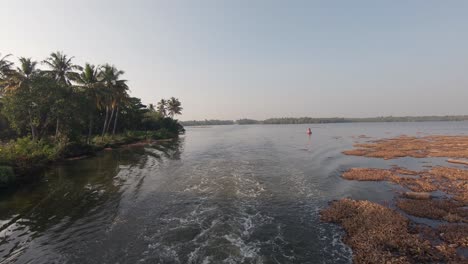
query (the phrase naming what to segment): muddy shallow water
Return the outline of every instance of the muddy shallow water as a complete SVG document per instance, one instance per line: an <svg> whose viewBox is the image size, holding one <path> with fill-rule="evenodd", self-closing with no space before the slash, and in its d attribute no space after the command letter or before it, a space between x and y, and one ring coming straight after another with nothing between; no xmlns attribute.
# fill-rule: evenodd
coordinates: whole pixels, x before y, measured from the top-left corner
<svg viewBox="0 0 468 264"><path fill-rule="evenodd" d="M350 167L390 168L394 164L418 171L429 165L441 164L452 167L463 167L463 165L449 164L442 158L405 158L386 160L342 155L341 151L352 148L353 143L405 134L416 136L432 134L454 135L468 133L468 122L430 122L424 123L394 123L299 125L221 126L206 128L188 128L186 135L176 142L167 142L153 146L128 148L102 152L96 157L59 164L50 169L43 180L15 191L0 193L0 263L350 263L352 252L341 241L342 232L339 227L319 221L319 211L332 200L347 197L384 203L392 200L397 186L387 182L357 182L344 180L339 175ZM309 126L314 133L309 137L305 132Z"/></svg>

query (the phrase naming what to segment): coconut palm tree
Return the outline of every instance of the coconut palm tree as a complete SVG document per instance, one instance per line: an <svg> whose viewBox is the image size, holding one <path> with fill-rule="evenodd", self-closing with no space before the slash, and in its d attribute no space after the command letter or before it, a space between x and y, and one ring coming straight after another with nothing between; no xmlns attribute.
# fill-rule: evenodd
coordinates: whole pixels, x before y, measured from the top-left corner
<svg viewBox="0 0 468 264"><path fill-rule="evenodd" d="M0 77L4 77L8 74L11 69L13 65L13 63L7 59L12 55L10 54L8 54L2 57L0 52Z"/></svg>
<svg viewBox="0 0 468 264"><path fill-rule="evenodd" d="M4 68L7 73L4 76L4 86L5 90L9 91L13 91L20 88L25 86L30 80L33 74L37 73L38 71L36 68L37 62L33 61L29 58L19 57L20 66L17 70L13 70L11 66L5 66L9 63L0 62L0 64L4 64Z"/></svg>
<svg viewBox="0 0 468 264"><path fill-rule="evenodd" d="M106 114L103 127L102 137L106 134L114 117L115 112L117 111L116 117L114 123L114 128L116 127L116 123L118 118L119 103L127 97L128 97L128 87L125 80L121 80L120 78L124 73L124 71L118 69L112 65L106 64L101 67L101 74L102 80L107 91L109 96L107 96L105 100L106 108ZM109 115L109 110L110 111L110 118ZM115 128L113 132L115 133Z"/></svg>
<svg viewBox="0 0 468 264"><path fill-rule="evenodd" d="M13 64L12 62L8 60L8 57L12 56L10 55L12 54L8 54L2 57L1 52L0 54L0 96L6 81L6 80L9 74L11 73Z"/></svg>
<svg viewBox="0 0 468 264"><path fill-rule="evenodd" d="M161 99L157 104L157 111L162 117L166 117L167 115L167 101L165 99Z"/></svg>
<svg viewBox="0 0 468 264"><path fill-rule="evenodd" d="M24 107L27 111L29 122L30 127L33 140L36 140L37 136L37 129L34 124L32 114L32 110L35 104L34 99L31 95L33 87L32 86L32 79L35 74L39 73L39 71L36 67L37 63L30 58L19 57L20 67L15 71L9 67L7 76L7 80L4 84L4 89L6 93L13 92L21 92L26 95L23 99Z"/></svg>
<svg viewBox="0 0 468 264"><path fill-rule="evenodd" d="M72 61L74 57L69 57L62 52L57 51L50 54L51 55L42 62L46 65L51 69L43 72L56 80L57 83L66 87L71 87L71 80L77 79L78 75L77 70L82 70L81 66L73 64ZM56 134L56 139L59 133L60 119L57 113Z"/></svg>
<svg viewBox="0 0 468 264"><path fill-rule="evenodd" d="M120 106L122 104L128 103L128 101L130 98L127 92L128 88L129 87L125 86L126 87L125 90L120 91L118 94L116 102L116 112L114 122L113 130L112 135L115 135L116 130L117 126L118 119Z"/></svg>
<svg viewBox="0 0 468 264"><path fill-rule="evenodd" d="M103 98L105 98L105 90L102 88L104 87L100 77L99 66L97 67L88 63L86 63L82 71L75 80L76 86L74 86L84 93L88 103L87 105L89 112L89 121L87 141L89 145L92 134L93 128L94 113L101 108L103 102Z"/></svg>
<svg viewBox="0 0 468 264"><path fill-rule="evenodd" d="M172 118L176 115L180 115L183 109L180 102L177 98L172 97L168 100L167 105L167 110L170 117Z"/></svg>
<svg viewBox="0 0 468 264"><path fill-rule="evenodd" d="M19 57L20 65L20 66L17 71L22 78L28 90L31 91L31 89L30 82L32 77L40 72L36 67L38 61L34 61L30 59L32 58L27 58L21 57L20 59ZM34 107L34 102L31 102L31 106L28 110L29 117L29 121L31 128L31 133L33 140L36 140L37 136L37 130L35 125L34 124L32 116L32 109L30 108Z"/></svg>
<svg viewBox="0 0 468 264"><path fill-rule="evenodd" d="M17 71L27 79L33 75L34 74L38 73L40 71L36 68L37 64L37 61L34 61L30 58L21 57L19 58L20 66L21 67L17 68Z"/></svg>
<svg viewBox="0 0 468 264"><path fill-rule="evenodd" d="M69 57L61 52L52 52L48 58L41 63L45 64L51 69L43 72L52 76L55 80L61 84L66 84L64 85L68 86L72 85L70 81L76 79L78 75L77 70L83 70L81 66L73 64L72 61L75 57Z"/></svg>

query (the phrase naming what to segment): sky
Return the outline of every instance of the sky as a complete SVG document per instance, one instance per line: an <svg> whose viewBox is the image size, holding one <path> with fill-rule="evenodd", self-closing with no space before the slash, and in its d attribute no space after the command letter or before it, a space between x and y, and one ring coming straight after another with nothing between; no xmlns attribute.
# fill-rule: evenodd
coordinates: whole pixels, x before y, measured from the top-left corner
<svg viewBox="0 0 468 264"><path fill-rule="evenodd" d="M75 58L75 63L112 64L125 71L124 77L128 80L132 96L140 97L145 104L152 103L173 96L179 98L184 108L181 120L224 119L286 117L354 117L428 115L455 115L468 114L468 1L434 1L430 0L398 1L358 1L192 0L181 1L66 0L0 0L1 11L0 22L0 53L42 60L54 51L62 51Z"/></svg>

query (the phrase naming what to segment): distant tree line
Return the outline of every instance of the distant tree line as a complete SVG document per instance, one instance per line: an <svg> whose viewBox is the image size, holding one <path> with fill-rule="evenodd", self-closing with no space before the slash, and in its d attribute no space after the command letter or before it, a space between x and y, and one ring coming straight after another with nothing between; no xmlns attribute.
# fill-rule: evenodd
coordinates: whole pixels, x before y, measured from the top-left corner
<svg viewBox="0 0 468 264"><path fill-rule="evenodd" d="M236 124L242 125L255 124L260 124L264 121L261 121L250 119L243 118L243 119L236 120Z"/></svg>
<svg viewBox="0 0 468 264"><path fill-rule="evenodd" d="M353 121L348 121L344 118L318 118L303 117L299 118L272 118L262 121L263 124L306 124L325 123L338 123L351 122Z"/></svg>
<svg viewBox="0 0 468 264"><path fill-rule="evenodd" d="M261 121L249 119L239 119L236 123L241 125L248 124L311 124L334 123L344 123L367 122L417 122L440 121L468 121L468 115L461 115L459 116L417 116L395 117L391 116L383 117L361 118L313 118L309 117L291 118L272 118Z"/></svg>
<svg viewBox="0 0 468 264"><path fill-rule="evenodd" d="M232 125L236 123L232 120L203 120L199 121L193 120L189 120L191 121L181 121L180 123L184 126L202 126L221 125Z"/></svg>
<svg viewBox="0 0 468 264"><path fill-rule="evenodd" d="M336 123L345 123L368 122L419 122L442 121L468 121L468 115L460 115L456 116L414 116L398 117L388 116L365 118L341 118L337 117L333 118L313 118L309 117L291 118L287 117L281 118L271 118L264 120L257 120L244 118L235 121L229 120L205 120L199 121L193 120L180 122L185 126L195 126L218 125L231 125L236 124L240 125L261 124L313 124ZM0 118L0 123L2 122Z"/></svg>

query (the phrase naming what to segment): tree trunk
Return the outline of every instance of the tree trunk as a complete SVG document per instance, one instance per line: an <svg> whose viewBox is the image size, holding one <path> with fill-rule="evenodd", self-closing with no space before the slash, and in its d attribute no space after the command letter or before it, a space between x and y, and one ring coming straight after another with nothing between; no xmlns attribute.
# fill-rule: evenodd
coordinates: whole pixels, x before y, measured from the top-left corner
<svg viewBox="0 0 468 264"><path fill-rule="evenodd" d="M116 113L115 117L113 130L112 134L115 135L117 124L119 112L119 106L117 105Z"/></svg>
<svg viewBox="0 0 468 264"><path fill-rule="evenodd" d="M115 108L113 105L111 113L106 129L106 133L108 133L109 129L113 119L115 110Z"/></svg>
<svg viewBox="0 0 468 264"><path fill-rule="evenodd" d="M59 118L57 118L56 125L56 127L55 138L58 139L59 132L59 128L60 122Z"/></svg>
<svg viewBox="0 0 468 264"><path fill-rule="evenodd" d="M108 118L109 113L109 109L107 105L106 108L106 113L103 127L102 134L102 138L104 137L106 130Z"/></svg>
<svg viewBox="0 0 468 264"><path fill-rule="evenodd" d="M87 144L90 144L91 137L92 135L93 119L92 115L90 116L89 125L89 129L87 139Z"/></svg>
<svg viewBox="0 0 468 264"><path fill-rule="evenodd" d="M30 121L31 132L33 141L37 140L36 139L36 133L34 125L32 119L31 111L29 108L28 112Z"/></svg>

